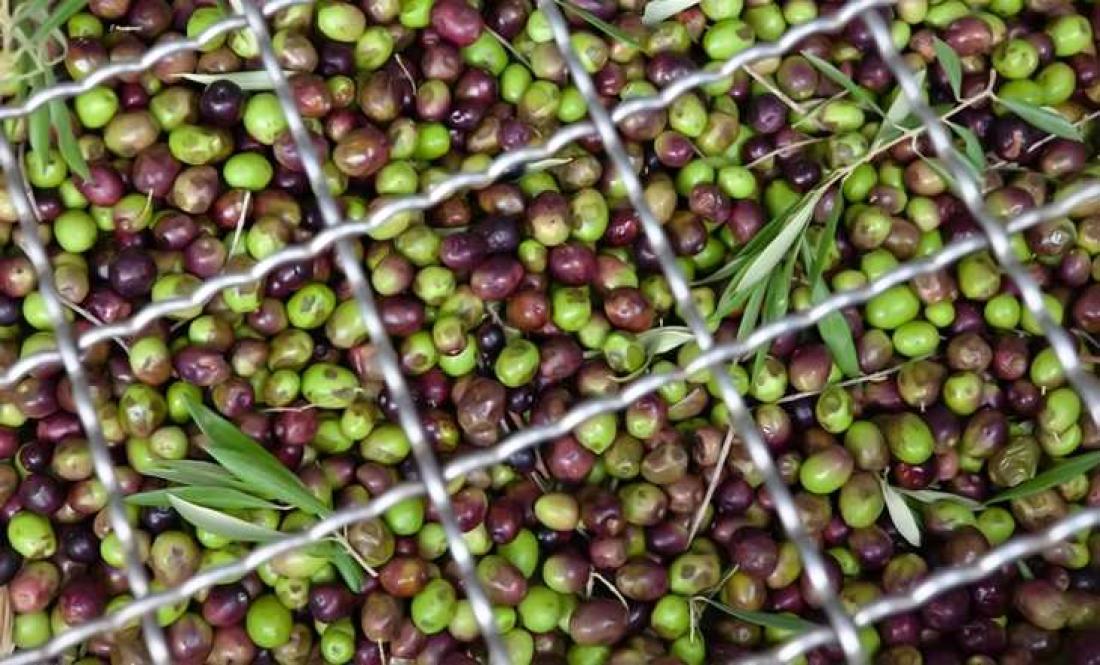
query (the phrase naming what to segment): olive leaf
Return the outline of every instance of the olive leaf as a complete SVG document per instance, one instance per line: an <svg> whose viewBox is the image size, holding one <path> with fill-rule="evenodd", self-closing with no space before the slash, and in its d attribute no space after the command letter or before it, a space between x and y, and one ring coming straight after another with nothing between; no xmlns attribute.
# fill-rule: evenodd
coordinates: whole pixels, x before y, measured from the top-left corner
<svg viewBox="0 0 1100 665"><path fill-rule="evenodd" d="M816 628L817 624L810 622L795 615L786 613L774 613L746 610L731 607L703 596L693 596L692 601L701 602L716 608L726 614L744 622L768 628L795 633L801 633Z"/></svg>
<svg viewBox="0 0 1100 665"><path fill-rule="evenodd" d="M965 154L967 159L974 168L978 174L982 174L988 167L985 152L979 140L972 130L968 127L947 121L946 123L959 138L963 141Z"/></svg>
<svg viewBox="0 0 1100 665"><path fill-rule="evenodd" d="M1063 460L1045 471L1032 478L1002 492L987 501L987 505L1025 498L1037 493L1060 485L1088 472L1100 464L1100 451L1094 451Z"/></svg>
<svg viewBox="0 0 1100 665"><path fill-rule="evenodd" d="M734 279L737 290L746 289L765 279L794 246L795 242L801 237L813 214L815 206L824 193L824 188L818 188L806 194L783 216L779 231L775 236L746 266L740 275Z"/></svg>
<svg viewBox="0 0 1100 665"><path fill-rule="evenodd" d="M641 48L640 44L631 36L619 28L601 19L592 13L578 6L564 0L556 0L559 5L566 11L575 15L583 20L595 29L603 33L607 36L615 40L620 41L636 49Z"/></svg>
<svg viewBox="0 0 1100 665"><path fill-rule="evenodd" d="M771 279L767 283L767 287L762 314L762 323L768 323L775 321L783 317L789 309L790 293L794 268L799 252L790 252L781 269L773 272ZM757 376L762 368L771 346L765 343L757 349L754 359L751 376Z"/></svg>
<svg viewBox="0 0 1100 665"><path fill-rule="evenodd" d="M956 99L961 99L962 69L961 62L959 56L948 44L938 37L933 37L933 49L940 64L947 76L950 87Z"/></svg>
<svg viewBox="0 0 1100 665"><path fill-rule="evenodd" d="M686 326L664 326L664 327L649 329L638 334L636 339L645 349L648 356L656 356L678 348L695 339L694 333Z"/></svg>
<svg viewBox="0 0 1100 665"><path fill-rule="evenodd" d="M253 489L218 465L213 463L193 460L170 460L159 462L148 468L143 472L147 475L183 485L206 485L231 488L249 492Z"/></svg>
<svg viewBox="0 0 1100 665"><path fill-rule="evenodd" d="M674 16L687 9L699 4L700 0L655 0L646 4L642 18L643 25L652 26Z"/></svg>
<svg viewBox="0 0 1100 665"><path fill-rule="evenodd" d="M363 568L355 561L343 545L336 542L328 541L314 546L313 553L328 560L336 569L345 583L353 592L358 593L362 591L365 580Z"/></svg>
<svg viewBox="0 0 1100 665"><path fill-rule="evenodd" d="M639 368L624 376L612 378L619 383L631 381L641 375L649 368L656 356L675 349L695 339L695 335L685 326L665 326L644 331L636 336L636 341L642 345L646 355L645 360Z"/></svg>
<svg viewBox="0 0 1100 665"><path fill-rule="evenodd" d="M921 542L920 524L916 515L901 493L880 477L879 481L889 517L900 535L913 546L920 546Z"/></svg>
<svg viewBox="0 0 1100 665"><path fill-rule="evenodd" d="M78 141L73 129L68 109L63 101L55 100L50 102L47 106L51 122L56 129L59 151L69 170L83 179L90 178L90 171L81 151Z"/></svg>
<svg viewBox="0 0 1100 665"><path fill-rule="evenodd" d="M896 89L894 98L884 115L884 120L871 144L876 147L884 145L903 135L903 130L911 129L910 124L917 125L916 119L911 119L912 109L908 97L900 87ZM918 88L923 89L926 73L925 69L914 73L914 78Z"/></svg>
<svg viewBox="0 0 1100 665"><path fill-rule="evenodd" d="M260 526L218 511L200 506L175 496L169 496L169 503L182 518L196 527L222 536L233 540L251 542L271 542L286 536L280 532Z"/></svg>
<svg viewBox="0 0 1100 665"><path fill-rule="evenodd" d="M755 329L758 320L763 307L764 298L767 291L767 282L761 282L748 289L748 298L741 315L737 335L737 339L743 339Z"/></svg>
<svg viewBox="0 0 1100 665"><path fill-rule="evenodd" d="M861 374L855 341L848 323L840 311L832 311L818 322L816 326L819 334L837 365L845 376L853 378ZM810 285L812 302L816 304L828 298L829 290L820 275ZM801 246L804 264L813 265L815 260L811 255L808 243L803 242ZM834 213L839 217L839 212Z"/></svg>
<svg viewBox="0 0 1100 665"><path fill-rule="evenodd" d="M1056 112L1043 107L1036 106L1016 100L999 97L995 97L996 101L1002 105L1011 112L1038 129L1062 138L1078 141L1082 140L1081 130Z"/></svg>
<svg viewBox="0 0 1100 665"><path fill-rule="evenodd" d="M48 156L50 144L50 114L48 106L41 106L31 112L28 118L28 132L27 137L30 150L42 164L48 163Z"/></svg>
<svg viewBox="0 0 1100 665"><path fill-rule="evenodd" d="M280 509L279 505L240 490L217 486L199 485L188 485L138 493L126 497L125 501L131 505L155 507L167 507L171 505L170 498L176 497L207 508L222 510L255 509Z"/></svg>
<svg viewBox="0 0 1100 665"><path fill-rule="evenodd" d="M180 77L192 82L202 85L208 85L217 81L228 81L236 84L244 91L269 91L275 88L274 79L264 70L250 70L215 74L205 74L183 73ZM294 72L284 70L284 76L289 78Z"/></svg>
<svg viewBox="0 0 1100 665"><path fill-rule="evenodd" d="M807 59L810 63L832 81L846 90L856 101L883 116L883 112L876 102L874 96L870 91L854 82L853 80L830 63L807 51L803 51L801 55Z"/></svg>
<svg viewBox="0 0 1100 665"><path fill-rule="evenodd" d="M32 43L38 43L45 39L54 30L58 28L76 14L82 10L87 3L87 0L64 0L55 7L49 10L48 18L40 25L36 29L32 37Z"/></svg>
<svg viewBox="0 0 1100 665"><path fill-rule="evenodd" d="M979 510L981 507L981 503L967 497L961 496L947 492L925 489L913 490L902 488L893 488L899 493L907 497L922 503L932 504L941 501L948 501L956 503L972 510Z"/></svg>
<svg viewBox="0 0 1100 665"><path fill-rule="evenodd" d="M228 471L249 485L255 493L268 498L282 500L308 513L319 516L328 515L331 511L312 494L297 476L292 473L269 452L247 436L233 424L201 403L188 398L186 405L191 416L199 428L211 441L206 451Z"/></svg>
<svg viewBox="0 0 1100 665"><path fill-rule="evenodd" d="M836 242L836 235L840 217L843 211L843 197L838 192L823 231L819 238L818 246L814 254L812 262L807 267L808 281L812 284L821 279L828 257L829 252Z"/></svg>

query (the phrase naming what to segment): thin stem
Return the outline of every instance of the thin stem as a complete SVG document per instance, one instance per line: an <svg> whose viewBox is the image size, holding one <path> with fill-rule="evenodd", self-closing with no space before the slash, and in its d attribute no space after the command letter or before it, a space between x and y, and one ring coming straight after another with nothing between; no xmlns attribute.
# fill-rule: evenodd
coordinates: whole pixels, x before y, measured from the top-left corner
<svg viewBox="0 0 1100 665"><path fill-rule="evenodd" d="M774 84L764 76L755 71L751 65L743 68L753 79L783 102L787 106L796 113L801 116L806 115L807 111L804 106L794 100L784 93Z"/></svg>
<svg viewBox="0 0 1100 665"><path fill-rule="evenodd" d="M730 451L734 436L734 429L732 425L728 428L723 442L714 474L707 488L706 492L693 520L689 535L688 542L693 542L696 534L705 516L706 508L710 503L720 481L724 467Z"/></svg>
<svg viewBox="0 0 1100 665"><path fill-rule="evenodd" d="M1089 122L1100 117L1100 110L1089 113L1072 124L1076 127L1080 127ZM1049 134L1038 141L1028 148L1032 151L1054 140L1057 136L1053 134ZM992 169L996 169L1017 168L1017 166L1005 160L1000 160L989 167Z"/></svg>
<svg viewBox="0 0 1100 665"><path fill-rule="evenodd" d="M625 609L629 611L629 605L625 598L616 587L616 586L600 574L592 570L590 573L588 583L588 595L591 596L592 582L596 580L600 581L619 601Z"/></svg>
<svg viewBox="0 0 1100 665"><path fill-rule="evenodd" d="M378 577L377 571L365 561L351 545L346 536L346 529L338 534L334 534L334 539L347 551L348 555L360 565L367 573L373 577Z"/></svg>
<svg viewBox="0 0 1100 665"><path fill-rule="evenodd" d="M791 150L798 148L825 142L827 139L823 137L814 137L779 147L746 164L744 168L751 169L768 160L774 157L779 156Z"/></svg>
<svg viewBox="0 0 1100 665"><path fill-rule="evenodd" d="M870 374L846 380L833 385L844 387L870 382L877 382L891 375L900 371L907 363L904 363ZM786 403L809 397L820 395L825 390L818 390L816 391L807 391L786 396L776 401L776 404ZM926 359L931 356L918 357L906 362Z"/></svg>

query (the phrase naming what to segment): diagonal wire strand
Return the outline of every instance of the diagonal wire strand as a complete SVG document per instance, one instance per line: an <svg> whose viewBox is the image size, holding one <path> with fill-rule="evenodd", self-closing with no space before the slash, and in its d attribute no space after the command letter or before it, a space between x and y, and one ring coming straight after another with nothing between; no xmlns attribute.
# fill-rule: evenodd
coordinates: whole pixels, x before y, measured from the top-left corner
<svg viewBox="0 0 1100 665"><path fill-rule="evenodd" d="M422 426L390 340L380 319L369 287L350 240L339 240L335 247L337 261L349 282L361 316L374 343L387 387L398 409L400 423L409 440L429 498L435 509L450 546L449 552L460 572L466 595L488 648L491 662L497 665L506 665L508 659L488 597L478 578L473 557L460 529L439 465ZM341 224L339 208L330 191L318 158L285 76L281 69L263 16L250 0L241 3L251 29L259 43L264 66L272 80L325 225L333 228Z"/></svg>
<svg viewBox="0 0 1100 665"><path fill-rule="evenodd" d="M206 281L191 294L149 304L127 320L87 331L78 338L79 349L83 350L113 337L127 337L136 334L158 318L204 304L225 289L248 285L262 278L281 266L309 259L333 245L337 240L367 234L401 212L428 209L460 191L493 183L519 166L550 157L563 147L597 132L591 122L570 124L558 130L543 144L505 153L494 159L486 170L472 173L454 173L424 194L400 197L381 206L362 221L350 221L335 227L328 227L305 244L287 247L258 262L248 270L224 274ZM693 72L676 80L655 94L619 103L611 113L612 120L618 123L636 113L663 109L684 92L723 80L739 68L757 60L781 55L812 34L837 30L869 7L886 4L889 0L854 0L833 14L793 28L776 42L756 45L736 55L715 70ZM19 360L0 375L0 387L9 386L20 377L38 367L61 361L55 350L43 350Z"/></svg>
<svg viewBox="0 0 1100 665"><path fill-rule="evenodd" d="M90 447L95 473L107 494L107 507L111 528L116 535L124 553L126 576L131 591L138 600L149 591L147 575L139 556L133 529L127 519L122 500L122 495L111 457L91 395L88 382L66 313L55 285L52 266L39 234L39 222L23 185L22 172L7 138L0 130L0 166L4 171L11 199L17 211L25 242L23 249L38 276L38 289L52 324L59 352L70 381L72 398ZM168 662L168 651L164 635L153 615L142 618L143 635L150 657L157 665Z"/></svg>
<svg viewBox="0 0 1100 665"><path fill-rule="evenodd" d="M687 322L701 351L706 351L714 347L714 340L692 298L690 289L658 220L645 198L642 185L634 171L613 121L601 104L592 79L584 68L571 44L568 26L555 0L539 0L539 6L549 23L558 48L562 53L576 86L588 103L589 114L595 124L604 148L619 174L630 202L638 214L650 245L655 252L681 315ZM784 530L797 548L814 592L823 606L848 661L857 665L866 662L856 628L841 606L829 579L820 551L810 539L802 524L791 494L783 481L746 405L735 389L729 376L722 368L712 373L737 432L745 442L754 463L762 472ZM728 436L718 461L708 494L721 478L733 438Z"/></svg>

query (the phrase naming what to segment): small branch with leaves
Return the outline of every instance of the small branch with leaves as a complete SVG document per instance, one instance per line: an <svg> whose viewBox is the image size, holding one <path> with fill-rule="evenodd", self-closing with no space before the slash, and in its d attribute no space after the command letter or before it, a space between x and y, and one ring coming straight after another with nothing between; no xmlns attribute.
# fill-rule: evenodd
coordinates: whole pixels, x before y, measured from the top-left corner
<svg viewBox="0 0 1100 665"><path fill-rule="evenodd" d="M171 507L186 521L194 526L237 541L265 543L282 539L287 534L247 519L251 511L282 511L296 509L322 520L334 512L316 497L303 482L270 453L230 422L204 405L189 399L186 404L192 419L209 441L206 451L215 461L165 460L146 470L145 474L173 483L169 487L135 494L126 498L127 503L138 506ZM309 547L312 555L327 558L351 590L357 591L363 588L363 570L375 574L344 537L337 536Z"/></svg>

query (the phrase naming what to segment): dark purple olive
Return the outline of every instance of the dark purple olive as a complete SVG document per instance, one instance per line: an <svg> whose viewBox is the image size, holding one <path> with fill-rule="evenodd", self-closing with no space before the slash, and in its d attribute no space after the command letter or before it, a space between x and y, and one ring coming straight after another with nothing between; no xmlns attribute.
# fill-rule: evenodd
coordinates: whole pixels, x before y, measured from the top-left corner
<svg viewBox="0 0 1100 665"><path fill-rule="evenodd" d="M106 592L95 578L90 576L84 576L67 582L58 597L58 609L63 620L67 625L74 626L90 621L102 615L106 601Z"/></svg>
<svg viewBox="0 0 1100 665"><path fill-rule="evenodd" d="M482 18L477 9L460 0L444 0L433 5L431 12L431 24L433 29L446 40L459 47L466 47L476 41L481 32L483 24Z"/></svg>
<svg viewBox="0 0 1100 665"><path fill-rule="evenodd" d="M26 509L41 515L49 515L60 509L65 499L65 490L59 482L50 476L42 474L32 474L25 477L20 485L18 495L22 504Z"/></svg>
<svg viewBox="0 0 1100 665"><path fill-rule="evenodd" d="M240 623L246 615L250 601L250 597L242 584L230 584L217 586L211 588L202 604L202 618L213 627L223 627L230 626Z"/></svg>
<svg viewBox="0 0 1100 665"><path fill-rule="evenodd" d="M138 298L149 293L157 276L157 270L155 262L148 253L137 249L126 249L119 253L110 264L108 276L112 287L119 295L128 298Z"/></svg>
<svg viewBox="0 0 1100 665"><path fill-rule="evenodd" d="M627 609L616 600L604 598L594 598L581 602L573 612L569 625L569 635L576 643L584 645L613 645L623 637L627 628Z"/></svg>

